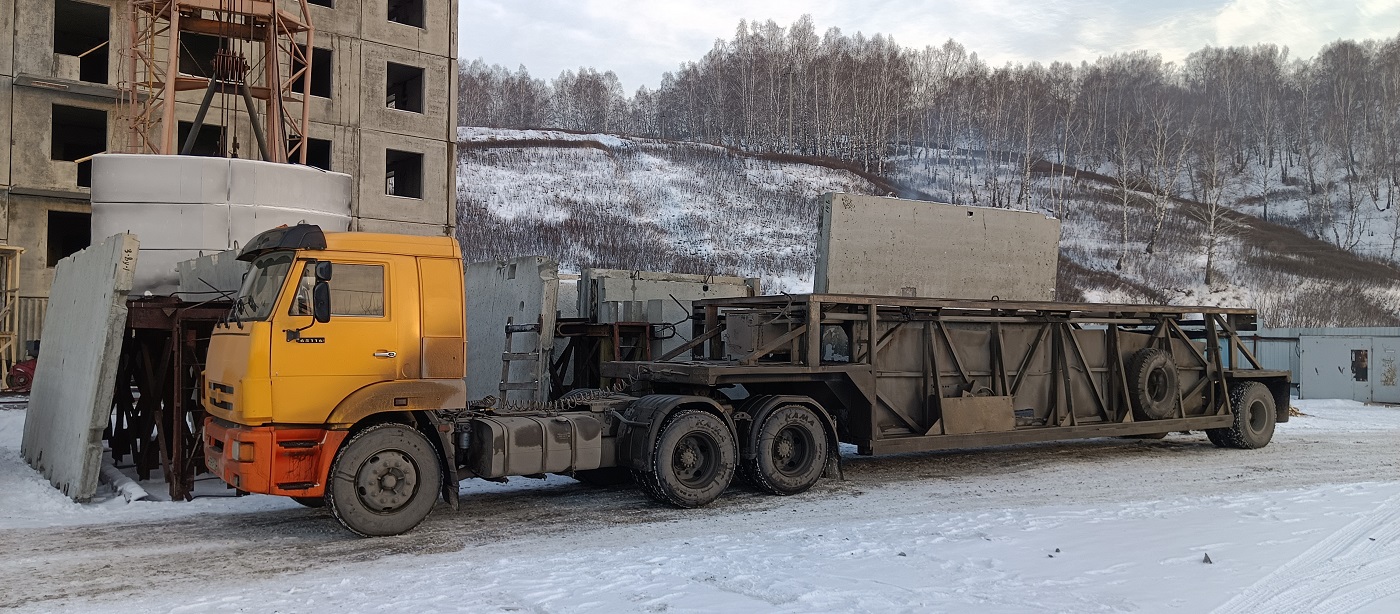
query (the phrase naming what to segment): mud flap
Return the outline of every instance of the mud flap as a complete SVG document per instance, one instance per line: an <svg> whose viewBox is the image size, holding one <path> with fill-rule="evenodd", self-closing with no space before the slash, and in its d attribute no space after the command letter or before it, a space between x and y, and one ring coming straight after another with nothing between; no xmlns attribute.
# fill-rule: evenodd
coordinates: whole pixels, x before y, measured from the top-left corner
<svg viewBox="0 0 1400 614"><path fill-rule="evenodd" d="M420 425L425 435L436 434L436 437L428 436L429 440L433 445L438 455L442 478L441 492L443 500L455 511L460 509L459 479L455 461L456 455L456 446L454 440L454 427L452 422L440 419L433 414L429 413L424 424Z"/></svg>

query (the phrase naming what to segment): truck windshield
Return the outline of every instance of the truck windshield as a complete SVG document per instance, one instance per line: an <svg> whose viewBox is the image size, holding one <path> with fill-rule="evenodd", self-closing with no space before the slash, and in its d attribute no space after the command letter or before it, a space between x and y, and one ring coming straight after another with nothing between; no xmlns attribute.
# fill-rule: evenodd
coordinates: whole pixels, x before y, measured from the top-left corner
<svg viewBox="0 0 1400 614"><path fill-rule="evenodd" d="M233 315L238 321L265 321L271 314L279 292L295 259L294 252L273 252L260 256L254 260L236 300Z"/></svg>

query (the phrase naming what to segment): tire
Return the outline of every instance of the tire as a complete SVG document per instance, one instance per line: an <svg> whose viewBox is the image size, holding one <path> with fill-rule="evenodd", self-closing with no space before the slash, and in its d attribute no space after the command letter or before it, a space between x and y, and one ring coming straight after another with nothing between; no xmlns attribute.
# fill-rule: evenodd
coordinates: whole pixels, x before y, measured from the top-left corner
<svg viewBox="0 0 1400 614"><path fill-rule="evenodd" d="M332 465L325 498L332 515L350 531L366 537L396 535L410 531L425 519L436 504L442 481L441 470L435 449L421 433L409 426L392 423L371 426L352 436L337 453Z"/></svg>
<svg viewBox="0 0 1400 614"><path fill-rule="evenodd" d="M324 507L326 500L324 497L290 497L296 502L304 507L316 509Z"/></svg>
<svg viewBox="0 0 1400 614"><path fill-rule="evenodd" d="M1134 354L1129 367L1129 389L1136 418L1148 420L1159 420L1175 417L1180 391L1178 370L1170 354L1158 348L1145 348Z"/></svg>
<svg viewBox="0 0 1400 614"><path fill-rule="evenodd" d="M1266 386L1258 382L1237 382L1230 387L1231 406L1234 413L1234 424L1229 428L1207 430L1207 434L1211 437L1214 444L1218 437L1225 447L1240 449L1256 449L1264 447L1271 441L1276 425L1276 409L1273 397ZM1215 435L1211 436L1211 431L1216 431Z"/></svg>
<svg viewBox="0 0 1400 614"><path fill-rule="evenodd" d="M629 469L621 467L609 467L596 469L575 471L571 477L590 486L605 487L629 484L633 481L632 473Z"/></svg>
<svg viewBox="0 0 1400 614"><path fill-rule="evenodd" d="M1210 442L1217 447L1224 448L1229 446L1224 437L1223 433L1230 429L1207 429L1205 432Z"/></svg>
<svg viewBox="0 0 1400 614"><path fill-rule="evenodd" d="M734 434L726 423L717 416L699 410L680 410L673 414L661 428L654 443L649 466L637 472L638 481L644 492L657 501L683 508L701 507L711 502L726 490L735 475L737 452Z"/></svg>
<svg viewBox="0 0 1400 614"><path fill-rule="evenodd" d="M809 489L819 480L825 469L829 451L828 440L820 417L809 408L799 405L783 405L771 411L755 429L753 458L744 460L743 472L747 479L762 491L781 496L797 494Z"/></svg>

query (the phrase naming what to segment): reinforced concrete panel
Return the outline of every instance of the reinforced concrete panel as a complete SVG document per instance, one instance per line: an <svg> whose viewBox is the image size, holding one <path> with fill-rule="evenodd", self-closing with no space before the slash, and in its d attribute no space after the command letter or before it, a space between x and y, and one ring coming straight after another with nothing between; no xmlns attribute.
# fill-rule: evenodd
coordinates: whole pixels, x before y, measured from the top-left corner
<svg viewBox="0 0 1400 614"><path fill-rule="evenodd" d="M822 195L814 291L820 293L1034 301L1054 300L1060 230L1060 221L1038 213L839 193Z"/></svg>
<svg viewBox="0 0 1400 614"><path fill-rule="evenodd" d="M53 485L77 502L87 501L95 492L101 467L102 433L108 423L127 311L126 299L132 285L140 244L135 236L121 233L59 261L43 325L43 349L39 356L23 432L22 453L27 463L44 475Z"/></svg>
<svg viewBox="0 0 1400 614"><path fill-rule="evenodd" d="M747 297L756 295L759 287L759 279L753 278L607 269L583 269L577 286L579 315L595 319L617 319L608 306L615 304L641 304L629 313L646 316L637 318L656 324L675 324L675 336L653 344L653 354L657 356L689 341L692 333L689 320L692 301L713 298ZM645 306L655 300L650 309Z"/></svg>
<svg viewBox="0 0 1400 614"><path fill-rule="evenodd" d="M220 292L237 293L242 284L244 274L250 268L250 263L237 260L237 251L227 250L175 263L179 279L178 290L182 293L216 293Z"/></svg>
<svg viewBox="0 0 1400 614"><path fill-rule="evenodd" d="M128 154L103 154L93 158L92 234L94 239L118 232L132 232L143 239L141 265L137 271L134 291L164 294L176 290L179 278L176 263L214 252L235 249L260 232L284 224L313 223L328 231L348 231L353 181L349 175L302 166L248 160L189 156L159 156Z"/></svg>
<svg viewBox="0 0 1400 614"><path fill-rule="evenodd" d="M363 128L360 133L359 157L359 191L358 210L353 213L362 220L396 221L439 226L445 230L451 224L452 214L456 207L455 189L455 166L450 145L447 141L410 137ZM411 198L386 194L386 153L388 149L422 154L422 198Z"/></svg>
<svg viewBox="0 0 1400 614"><path fill-rule="evenodd" d="M10 169L11 165L8 161L12 155L11 133L12 129L12 109L11 105L12 95L12 78L0 73L0 146L5 153L6 163L0 165L0 186L8 186L10 182ZM0 30L1 33L9 30ZM1 29L4 24L0 24Z"/></svg>
<svg viewBox="0 0 1400 614"><path fill-rule="evenodd" d="M389 0L359 0L362 12L360 34L364 39L420 52L446 56L452 51L456 32L454 14L455 0L424 0L424 22L421 28L387 20ZM342 10L337 4L336 11Z"/></svg>
<svg viewBox="0 0 1400 614"><path fill-rule="evenodd" d="M547 400L550 384L547 361L553 354L559 284L558 263L543 257L531 256L507 260L472 263L465 267L465 284L467 315L467 391L469 400L479 400L487 396L514 402L542 402ZM511 391L503 398L500 391L502 360L506 338L505 328L508 320L516 324L539 324L543 333L514 333L510 351L514 353L534 353L545 360L512 361L508 380L513 383L539 382L535 391Z"/></svg>

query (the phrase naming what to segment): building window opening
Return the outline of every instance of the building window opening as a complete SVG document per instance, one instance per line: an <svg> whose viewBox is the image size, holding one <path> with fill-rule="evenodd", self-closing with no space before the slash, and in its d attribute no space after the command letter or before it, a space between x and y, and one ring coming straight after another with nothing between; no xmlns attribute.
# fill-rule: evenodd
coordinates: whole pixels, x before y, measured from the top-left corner
<svg viewBox="0 0 1400 614"><path fill-rule="evenodd" d="M311 53L312 65L312 72L309 87L309 95L325 98L332 98L333 70L333 52L329 49L313 48ZM305 68L305 63L298 57L292 57L292 75ZM293 82L292 89L296 92L302 92L304 76L298 76ZM301 53L305 54L305 46L299 45Z"/></svg>
<svg viewBox="0 0 1400 614"><path fill-rule="evenodd" d="M51 159L57 161L78 162L76 185L80 187L91 187L91 156L105 151L107 146L106 111L53 104L52 109L51 134Z"/></svg>
<svg viewBox="0 0 1400 614"><path fill-rule="evenodd" d="M182 32L180 36L179 73L210 78L214 76L213 68L216 55L219 49L229 49L227 40L215 36L186 32Z"/></svg>
<svg viewBox="0 0 1400 614"><path fill-rule="evenodd" d="M423 0L388 0L388 6L387 17L389 21L424 29L425 17L425 5Z"/></svg>
<svg viewBox="0 0 1400 614"><path fill-rule="evenodd" d="M217 125L205 124L200 127L189 155L209 157L224 157L225 145L223 141L224 132L223 127ZM183 122L178 122L178 146L182 151L193 127L192 122Z"/></svg>
<svg viewBox="0 0 1400 614"><path fill-rule="evenodd" d="M47 267L55 267L58 261L89 246L90 242L91 214L78 212L55 211L51 210L48 214L47 237Z"/></svg>
<svg viewBox="0 0 1400 614"><path fill-rule="evenodd" d="M389 62L387 66L386 77L386 107L401 110L419 113L423 113L423 78L424 70L421 68Z"/></svg>
<svg viewBox="0 0 1400 614"><path fill-rule="evenodd" d="M325 139L309 138L306 147L306 165L312 167L324 170L331 171L331 141ZM295 164L299 163L298 154L292 153L295 148L297 138L293 137L289 148L288 157L290 162Z"/></svg>
<svg viewBox="0 0 1400 614"><path fill-rule="evenodd" d="M423 157L421 153L392 150L386 151L386 195L422 199L423 168L422 163Z"/></svg>
<svg viewBox="0 0 1400 614"><path fill-rule="evenodd" d="M1368 350L1360 349L1362 350L1351 350L1351 370L1354 382L1369 382L1369 369Z"/></svg>
<svg viewBox="0 0 1400 614"><path fill-rule="evenodd" d="M55 76L88 82L108 84L108 68L110 48L110 12L108 7L71 0L55 0L54 27Z"/></svg>
<svg viewBox="0 0 1400 614"><path fill-rule="evenodd" d="M309 4L319 5L324 7L334 9L334 0L307 0Z"/></svg>

